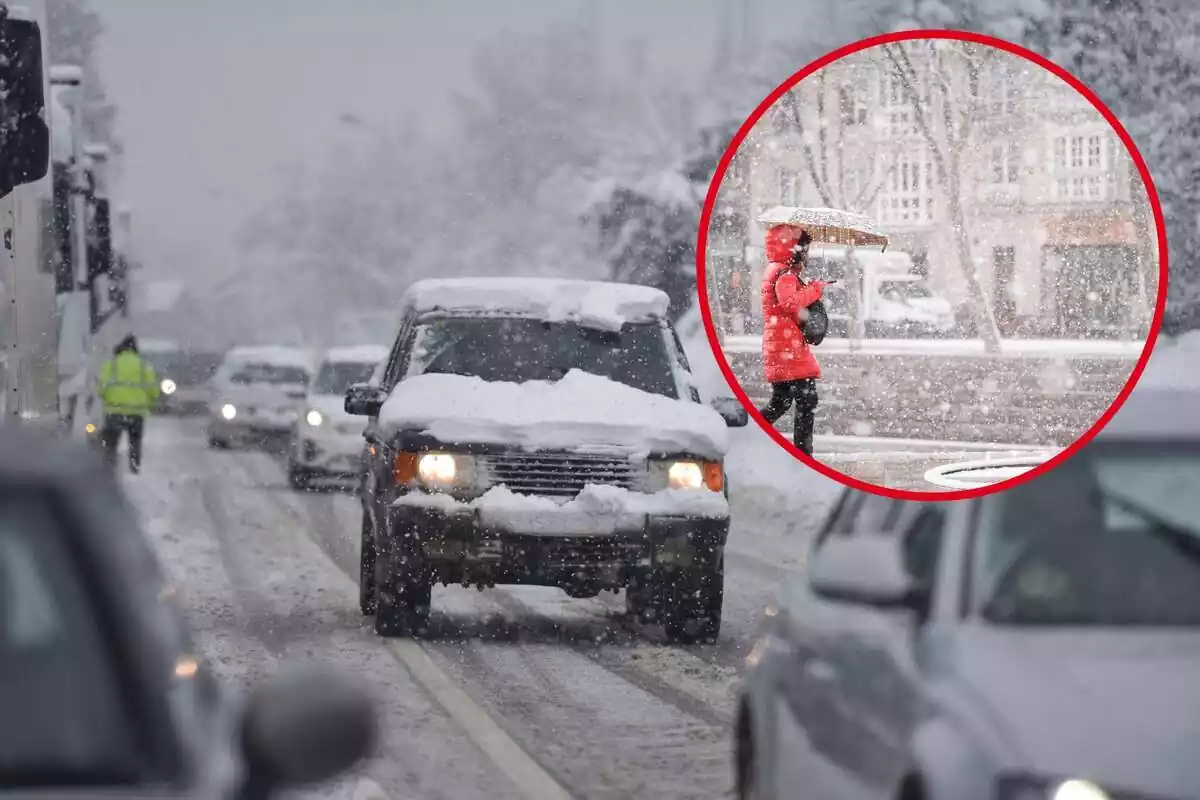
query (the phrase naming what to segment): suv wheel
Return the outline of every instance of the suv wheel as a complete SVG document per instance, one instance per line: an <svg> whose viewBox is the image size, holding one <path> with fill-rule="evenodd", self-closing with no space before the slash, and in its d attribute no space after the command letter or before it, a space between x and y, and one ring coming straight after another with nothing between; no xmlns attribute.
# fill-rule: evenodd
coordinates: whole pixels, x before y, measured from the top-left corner
<svg viewBox="0 0 1200 800"><path fill-rule="evenodd" d="M668 640L682 644L714 643L719 636L722 616L724 572L723 567L723 553L719 553L714 564L690 567L664 576L662 621Z"/></svg>
<svg viewBox="0 0 1200 800"><path fill-rule="evenodd" d="M364 512L362 516L361 544L360 549L360 569L359 590L360 610L365 617L376 613L375 568L376 557L373 536L368 515Z"/></svg>
<svg viewBox="0 0 1200 800"><path fill-rule="evenodd" d="M374 580L375 607L374 630L378 635L387 637L423 634L427 628L431 604L432 580L417 557L412 556L401 543L392 542L388 550L375 549Z"/></svg>
<svg viewBox="0 0 1200 800"><path fill-rule="evenodd" d="M309 489L311 485L311 476L309 472L299 465L289 459L287 470L288 481L291 487L296 490L301 491Z"/></svg>

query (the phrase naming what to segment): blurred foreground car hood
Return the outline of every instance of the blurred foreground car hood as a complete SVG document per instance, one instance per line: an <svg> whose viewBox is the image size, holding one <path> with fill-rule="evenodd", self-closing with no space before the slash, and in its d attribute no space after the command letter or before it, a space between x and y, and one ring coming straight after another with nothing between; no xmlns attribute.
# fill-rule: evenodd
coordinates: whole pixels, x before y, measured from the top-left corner
<svg viewBox="0 0 1200 800"><path fill-rule="evenodd" d="M1046 777L1085 778L1113 788L1134 790L1169 798L1194 798L1200 783L1200 760L1195 756L1200 736L1200 630L981 628L964 629L954 644L954 682L976 708L999 728L1000 735L1014 747L1027 770Z"/></svg>

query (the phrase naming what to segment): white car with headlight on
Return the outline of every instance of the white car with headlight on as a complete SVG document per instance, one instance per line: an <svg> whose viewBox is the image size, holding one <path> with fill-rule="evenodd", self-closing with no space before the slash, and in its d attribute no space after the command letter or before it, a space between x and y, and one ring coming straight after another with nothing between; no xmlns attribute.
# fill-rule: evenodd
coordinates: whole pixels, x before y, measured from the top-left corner
<svg viewBox="0 0 1200 800"><path fill-rule="evenodd" d="M389 348L379 345L333 348L325 353L308 390L303 414L293 427L287 470L290 484L297 489L308 488L314 479L357 477L360 471L364 446L363 432L366 422L363 418L347 414L344 409L345 393L351 385L368 381L380 363L388 357Z"/></svg>
<svg viewBox="0 0 1200 800"><path fill-rule="evenodd" d="M1161 390L1142 383L1097 438L1052 471L983 498L939 503L904 501L847 490L816 536L805 574L783 582L778 601L767 611L763 633L747 657L735 738L738 797L779 800L798 796L858 800L1187 800L1200 797L1200 552L1200 519L1195 493L1200 484L1200 392Z"/></svg>
<svg viewBox="0 0 1200 800"><path fill-rule="evenodd" d="M365 416L368 447L362 483L361 606L381 636L420 632L428 622L433 584L525 584L558 587L579 599L624 590L628 612L644 621L659 621L672 641L713 641L719 633L723 594L723 557L730 522L723 459L728 446L728 426L745 426L748 414L736 401L705 405L692 381L683 348L667 317L668 296L654 288L613 283L514 278L419 281L401 299L402 326L378 381L352 386L344 399L347 412Z"/></svg>
<svg viewBox="0 0 1200 800"><path fill-rule="evenodd" d="M313 371L312 356L307 350L283 346L243 346L230 350L211 381L213 398L208 425L208 444L214 448L226 448L236 444L267 446L288 441L293 426L303 411L304 400Z"/></svg>

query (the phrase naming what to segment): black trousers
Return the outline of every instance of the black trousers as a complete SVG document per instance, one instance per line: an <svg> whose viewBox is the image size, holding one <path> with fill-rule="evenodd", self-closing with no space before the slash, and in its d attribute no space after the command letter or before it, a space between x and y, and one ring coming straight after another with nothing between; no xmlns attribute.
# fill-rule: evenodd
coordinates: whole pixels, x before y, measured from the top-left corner
<svg viewBox="0 0 1200 800"><path fill-rule="evenodd" d="M772 383L772 394L766 406L759 411L772 425L787 413L790 407L795 406L793 441L796 447L806 454L811 456L813 452L813 436L815 411L818 404L818 396L815 378Z"/></svg>
<svg viewBox="0 0 1200 800"><path fill-rule="evenodd" d="M110 464L115 467L122 432L128 433L130 468L131 472L137 473L140 468L142 453L142 444L144 428L144 417L133 415L105 415L100 434L101 445Z"/></svg>

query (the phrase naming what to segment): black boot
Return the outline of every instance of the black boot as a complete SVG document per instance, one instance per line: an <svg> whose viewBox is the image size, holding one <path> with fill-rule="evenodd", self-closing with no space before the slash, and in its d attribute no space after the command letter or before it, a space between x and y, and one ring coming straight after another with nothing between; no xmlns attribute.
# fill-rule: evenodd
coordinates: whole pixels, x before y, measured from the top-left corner
<svg viewBox="0 0 1200 800"><path fill-rule="evenodd" d="M793 433L793 443L799 450L809 456L813 456L813 431L814 425L813 412L809 411L806 412L798 409L796 415Z"/></svg>

